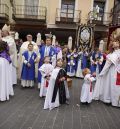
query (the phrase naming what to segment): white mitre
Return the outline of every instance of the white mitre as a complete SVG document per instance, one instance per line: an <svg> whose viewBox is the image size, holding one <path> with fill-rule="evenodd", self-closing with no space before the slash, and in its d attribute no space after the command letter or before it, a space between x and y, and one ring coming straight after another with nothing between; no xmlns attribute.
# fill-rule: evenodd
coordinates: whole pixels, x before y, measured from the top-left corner
<svg viewBox="0 0 120 129"><path fill-rule="evenodd" d="M2 29L2 31L6 31L10 32L10 25L8 26L5 24Z"/></svg>
<svg viewBox="0 0 120 129"><path fill-rule="evenodd" d="M15 38L16 40L19 39L19 33L17 31L15 34Z"/></svg>

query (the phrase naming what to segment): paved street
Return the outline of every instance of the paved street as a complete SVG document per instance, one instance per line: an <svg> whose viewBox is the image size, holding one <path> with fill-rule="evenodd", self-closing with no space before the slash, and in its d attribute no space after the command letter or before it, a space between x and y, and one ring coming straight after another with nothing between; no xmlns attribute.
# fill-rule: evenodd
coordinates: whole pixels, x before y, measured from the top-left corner
<svg viewBox="0 0 120 129"><path fill-rule="evenodd" d="M70 105L64 105L51 111L47 110L43 110L44 99L40 99L39 96L39 92L37 88L31 89L23 89L19 86L14 87L15 95L14 97L10 98L10 101L4 102L0 102L0 129L120 129L120 108L116 108L111 106L106 105L101 102L94 102L88 106L84 105L80 105L79 107L79 100L80 92L82 81L79 79L74 79L73 81L73 85L70 89L70 93L71 97L70 101Z"/></svg>

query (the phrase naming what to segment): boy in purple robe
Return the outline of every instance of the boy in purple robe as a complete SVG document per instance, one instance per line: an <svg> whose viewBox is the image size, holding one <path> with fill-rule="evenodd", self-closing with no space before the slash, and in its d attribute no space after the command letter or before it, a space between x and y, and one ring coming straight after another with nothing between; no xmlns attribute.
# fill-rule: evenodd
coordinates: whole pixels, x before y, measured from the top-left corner
<svg viewBox="0 0 120 129"><path fill-rule="evenodd" d="M21 76L21 85L24 87L33 87L34 86L35 74L35 64L37 56L37 55L33 50L33 44L29 43L31 44L28 44L28 50L23 53L23 61L24 59L23 64Z"/></svg>

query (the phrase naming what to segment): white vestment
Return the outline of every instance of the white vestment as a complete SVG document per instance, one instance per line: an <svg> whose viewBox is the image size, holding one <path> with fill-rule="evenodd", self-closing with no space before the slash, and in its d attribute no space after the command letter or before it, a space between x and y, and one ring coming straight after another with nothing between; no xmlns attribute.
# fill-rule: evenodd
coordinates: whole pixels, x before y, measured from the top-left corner
<svg viewBox="0 0 120 129"><path fill-rule="evenodd" d="M48 87L46 96L44 105L44 109L50 109L50 110L56 107L59 107L60 106L59 99L59 93L57 90L57 95L54 103L52 103L52 99L54 88L55 82L60 69L61 68L55 68L52 73L51 76L49 83L49 86ZM66 96L66 97L68 100L70 96L69 95L68 86L67 88L67 83L65 82Z"/></svg>
<svg viewBox="0 0 120 129"><path fill-rule="evenodd" d="M86 102L91 103L92 99L93 91L92 82L96 80L95 79L93 76L92 78L90 74L87 74L84 78L84 82L82 86L81 95L80 100L83 104L84 103Z"/></svg>
<svg viewBox="0 0 120 129"><path fill-rule="evenodd" d="M17 65L17 52L16 45L14 39L10 36L5 36L7 37L3 37L2 40L6 42L7 42L7 43L9 47L9 51L12 62L12 80L13 84L17 84L17 75L16 71Z"/></svg>
<svg viewBox="0 0 120 129"><path fill-rule="evenodd" d="M54 68L51 64L43 64L39 69L40 73L41 71L42 76L41 83L40 92L39 96L42 97L42 96L46 96L47 90L48 87L46 87L46 83L47 79L46 81L45 76L50 75L51 75L52 72ZM48 80L48 82L49 82L49 81Z"/></svg>
<svg viewBox="0 0 120 129"><path fill-rule="evenodd" d="M116 85L117 73L117 68L116 68L119 61L120 54L120 50L118 50L114 51L111 55L110 53L107 57L106 63L98 78L97 79L94 90L93 99L98 100L100 100L106 103L112 103L113 106L117 106L120 107L120 86Z"/></svg>
<svg viewBox="0 0 120 129"><path fill-rule="evenodd" d="M12 97L14 94L13 90L12 75L11 77L12 73L12 64L9 64L9 63L6 59L2 58L0 58L0 101L10 100L9 99L10 94Z"/></svg>

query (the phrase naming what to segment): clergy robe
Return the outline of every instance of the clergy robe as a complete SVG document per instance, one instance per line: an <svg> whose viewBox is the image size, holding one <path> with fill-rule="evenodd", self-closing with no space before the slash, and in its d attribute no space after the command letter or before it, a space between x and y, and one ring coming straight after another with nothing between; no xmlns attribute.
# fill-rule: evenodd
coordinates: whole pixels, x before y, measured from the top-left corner
<svg viewBox="0 0 120 129"><path fill-rule="evenodd" d="M97 57L97 53L93 51L90 58L91 65L90 66L91 73L92 75L95 71L96 73L96 69L97 63L96 65Z"/></svg>
<svg viewBox="0 0 120 129"><path fill-rule="evenodd" d="M16 45L14 39L10 36L5 36L7 37L3 37L2 40L6 42L7 42L7 43L9 47L9 51L12 62L12 76L11 74L12 78L12 82L13 84L17 84L17 74L16 70L17 66L17 52Z"/></svg>
<svg viewBox="0 0 120 129"><path fill-rule="evenodd" d="M87 65L88 61L87 63L88 53L87 52L83 52L82 57L82 64L81 68L83 69L87 68L88 64Z"/></svg>
<svg viewBox="0 0 120 129"><path fill-rule="evenodd" d="M40 58L39 64L38 65L38 69L42 66L43 62L45 56L49 56L51 59L51 63L55 68L54 64L56 64L56 60L55 57L56 59L55 52L55 51L53 47L51 46L48 47L48 49L46 45L45 45L41 47L39 51L41 57ZM38 88L40 88L41 80L41 74L39 70L38 72Z"/></svg>
<svg viewBox="0 0 120 129"><path fill-rule="evenodd" d="M96 76L97 78L102 70L103 66L103 64L102 66L103 62L103 54L101 52L97 53L98 62L97 60L96 64Z"/></svg>
<svg viewBox="0 0 120 129"><path fill-rule="evenodd" d="M23 61L24 63L23 64L21 76L21 84L24 88L26 85L27 87L31 86L31 88L34 84L35 76L35 62L37 55L35 52L29 51L25 51L23 54ZM27 67L29 66L26 64L30 63L31 65L31 67Z"/></svg>
<svg viewBox="0 0 120 129"><path fill-rule="evenodd" d="M118 64L120 64L119 60L120 56L120 50L117 50L112 53L107 55L107 58L106 63L104 67L99 76L99 77L96 82L94 91L93 96L94 99L96 100L100 100L106 103L110 103L114 106L116 106L120 107L120 84L117 84L117 80L118 76L117 75L118 71L117 70L117 66L119 66L120 67Z"/></svg>
<svg viewBox="0 0 120 129"><path fill-rule="evenodd" d="M60 47L54 47L56 55L56 59L62 59L62 51Z"/></svg>
<svg viewBox="0 0 120 129"><path fill-rule="evenodd" d="M0 57L0 101L10 100L9 99L10 94L12 97L14 94L13 87L12 84L13 86L12 78L11 73L12 75L12 63L11 63L6 59L2 57Z"/></svg>
<svg viewBox="0 0 120 129"><path fill-rule="evenodd" d="M95 82L95 78L90 75L92 74L87 74L84 78L84 82L82 86L81 95L80 100L83 104L84 103L86 102L91 103L92 99L93 90L92 83L94 80Z"/></svg>
<svg viewBox="0 0 120 129"><path fill-rule="evenodd" d="M62 81L62 83L59 79L62 77L66 77L66 73L62 68L56 67L53 71L51 75L51 78L50 79L48 88L46 96L44 105L44 109L50 109L50 110L56 107L60 106L60 104L64 104L66 101L66 99L69 99L69 93L66 81Z"/></svg>
<svg viewBox="0 0 120 129"><path fill-rule="evenodd" d="M47 76L51 76L51 74L54 68L51 64L43 64L39 69L40 73L41 71L42 76L41 85L40 92L39 96L42 97L42 96L46 96L47 88L48 88L49 80L46 79Z"/></svg>

